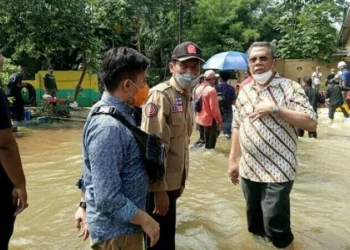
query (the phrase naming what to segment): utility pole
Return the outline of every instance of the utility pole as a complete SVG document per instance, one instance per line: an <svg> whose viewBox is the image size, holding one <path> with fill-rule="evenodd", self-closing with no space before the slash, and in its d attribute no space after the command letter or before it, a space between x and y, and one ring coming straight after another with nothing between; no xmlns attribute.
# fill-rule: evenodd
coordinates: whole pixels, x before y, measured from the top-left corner
<svg viewBox="0 0 350 250"><path fill-rule="evenodd" d="M180 44L181 43L183 42L183 7L182 0L179 0L179 39L178 39Z"/></svg>

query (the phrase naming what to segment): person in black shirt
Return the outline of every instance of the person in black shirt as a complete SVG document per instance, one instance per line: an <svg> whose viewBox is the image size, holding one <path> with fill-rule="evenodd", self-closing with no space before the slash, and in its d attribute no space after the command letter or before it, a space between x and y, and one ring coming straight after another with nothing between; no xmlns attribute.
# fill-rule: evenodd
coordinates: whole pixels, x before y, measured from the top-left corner
<svg viewBox="0 0 350 250"><path fill-rule="evenodd" d="M335 75L335 70L333 67L331 70L331 74L328 75L326 81L325 85L328 86L326 85L330 84L330 81L333 80L336 74Z"/></svg>
<svg viewBox="0 0 350 250"><path fill-rule="evenodd" d="M0 87L0 205L0 250L8 250L8 246L10 238L13 232L13 229L16 216L24 210L28 206L27 201L26 183L18 148L16 141L12 133L9 106L4 92ZM0 53L0 72L2 67L2 57Z"/></svg>
<svg viewBox="0 0 350 250"><path fill-rule="evenodd" d="M340 78L338 74L337 74L334 79L330 81L330 85L327 90L326 93L326 98L329 98L329 118L333 124L334 119L334 115L337 108L340 108L343 113L345 118L347 118L346 121L348 121L349 115L345 108L341 105L343 105L343 98L342 91L349 91L350 87L345 87L340 85L339 82Z"/></svg>
<svg viewBox="0 0 350 250"><path fill-rule="evenodd" d="M29 74L26 68L22 68L20 72L12 74L9 79L8 81L8 85L7 85L10 91L10 92L9 96L14 98L14 100L11 106L11 118L15 121L23 121L24 119L24 104L21 93L22 87L26 86L27 85L22 83L23 77L27 76Z"/></svg>
<svg viewBox="0 0 350 250"><path fill-rule="evenodd" d="M314 110L317 116L317 109L320 98L320 96L316 89L312 88L312 81L311 77L304 77L303 82L304 82L304 86L303 86L305 93L308 98L310 103ZM309 136L309 138L317 138L317 132L315 131L311 132L308 132ZM303 137L304 135L304 130L298 128L298 135L299 137Z"/></svg>

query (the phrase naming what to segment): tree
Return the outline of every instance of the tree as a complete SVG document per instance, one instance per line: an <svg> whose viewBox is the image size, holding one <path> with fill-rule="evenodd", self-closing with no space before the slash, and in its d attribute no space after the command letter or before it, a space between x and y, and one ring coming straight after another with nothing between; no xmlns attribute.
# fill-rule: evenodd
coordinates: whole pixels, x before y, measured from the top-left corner
<svg viewBox="0 0 350 250"><path fill-rule="evenodd" d="M97 2L94 0L77 0L73 1L57 0L53 1L45 0L41 1L29 0L19 0L15 2L8 0L3 0L1 6L4 17L1 24L8 35L9 43L14 45L15 53L11 56L14 58L18 57L23 52L37 59L43 58L50 64L55 61L58 54L66 52L70 54L79 51L83 66L81 75L76 85L76 90L73 98L75 101L81 89L81 85L88 67L96 65L101 45L101 40L94 33L98 25L93 14L93 9Z"/></svg>
<svg viewBox="0 0 350 250"><path fill-rule="evenodd" d="M306 5L299 9L299 5L295 6L294 11L289 11L289 15L285 15L279 19L276 28L284 35L278 42L277 49L279 57L284 59L287 58L303 58L318 59L324 61L329 61L332 55L337 50L337 30L331 25L336 21L340 21L341 11L338 6L328 2L323 2L321 3L313 3Z"/></svg>
<svg viewBox="0 0 350 250"><path fill-rule="evenodd" d="M232 50L243 51L248 48L249 43L258 39L260 35L253 23L255 12L261 5L263 1L253 0L240 1L220 0L213 1L211 0L197 0L195 6L190 9L191 13L190 27L185 32L186 39L194 41L203 49L205 58L208 58L214 54L224 51Z"/></svg>
<svg viewBox="0 0 350 250"><path fill-rule="evenodd" d="M76 69L78 63L82 63L82 73L76 87L75 100L81 88L81 83L87 71L98 72L101 54L109 48L116 46L127 46L137 49L151 59L151 66L154 70L154 81L158 81L163 72L167 72L166 66L172 50L178 42L179 23L178 2L173 0L76 0L72 1L60 0L0 0L0 52L21 64L29 58L35 58L29 65L36 65L35 72L44 66L53 66L57 69L64 70ZM205 59L216 53L229 50L245 51L253 41L260 40L277 41L279 54L282 58L315 58L327 60L336 46L336 33L331 23L341 20L341 5L346 0L215 0L183 0L184 10L183 16L184 36L185 40L190 40L196 43L202 48Z"/></svg>
<svg viewBox="0 0 350 250"><path fill-rule="evenodd" d="M17 66L13 64L12 60L4 57L3 70L4 71L0 72L0 86L2 86L6 85L11 74L15 73L20 71L20 67Z"/></svg>

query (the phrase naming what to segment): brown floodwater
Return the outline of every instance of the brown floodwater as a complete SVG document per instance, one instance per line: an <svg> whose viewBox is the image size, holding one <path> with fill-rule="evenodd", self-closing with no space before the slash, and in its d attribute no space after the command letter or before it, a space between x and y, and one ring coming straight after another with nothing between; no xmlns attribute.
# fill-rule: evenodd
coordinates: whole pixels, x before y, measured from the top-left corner
<svg viewBox="0 0 350 250"><path fill-rule="evenodd" d="M81 146L82 124L57 124L44 127L29 129L17 139L19 144L27 181L30 207L17 218L14 234L9 249L57 250L89 249L89 242L84 242L78 237L74 224L74 215L79 199L79 191L74 184L81 174L82 167ZM321 116L318 132L320 138L316 140L304 138L300 139L298 152L299 166L298 176L291 195L292 230L295 236L295 249L318 250L328 249L335 250L350 250L350 202L349 196L350 180L350 123L345 124L338 120L331 128L326 122L325 118ZM178 250L226 250L275 249L271 244L259 238L252 237L246 230L245 202L239 186L234 187L227 178L227 162L231 143L223 138L219 138L217 149L213 151L199 150L191 153L190 177L184 195L178 202L178 221L176 241ZM196 132L192 139L192 143L199 137Z"/></svg>

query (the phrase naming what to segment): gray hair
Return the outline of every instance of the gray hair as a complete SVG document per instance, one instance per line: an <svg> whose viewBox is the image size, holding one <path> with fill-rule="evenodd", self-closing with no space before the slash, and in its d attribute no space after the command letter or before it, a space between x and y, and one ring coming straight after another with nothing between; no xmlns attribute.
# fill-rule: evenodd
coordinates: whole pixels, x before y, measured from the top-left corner
<svg viewBox="0 0 350 250"><path fill-rule="evenodd" d="M272 57L272 58L276 58L276 51L274 46L269 42L268 42L262 41L264 42L255 42L252 44L250 46L247 52L248 56L249 56L250 53L253 48L258 47L266 47L268 48L270 53Z"/></svg>

